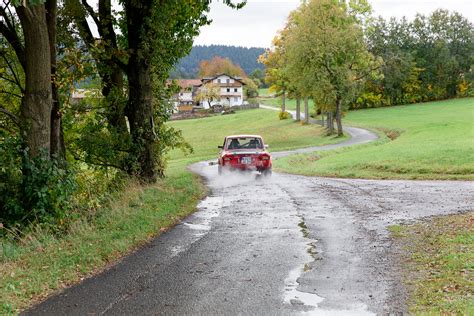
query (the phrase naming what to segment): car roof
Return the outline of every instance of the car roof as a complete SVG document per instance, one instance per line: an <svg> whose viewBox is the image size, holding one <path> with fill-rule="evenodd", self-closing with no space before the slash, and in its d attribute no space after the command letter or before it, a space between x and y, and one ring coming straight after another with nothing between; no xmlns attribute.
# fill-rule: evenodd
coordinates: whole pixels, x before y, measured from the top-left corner
<svg viewBox="0 0 474 316"><path fill-rule="evenodd" d="M225 137L227 138L262 138L262 136L258 135L240 134L242 135L231 135Z"/></svg>

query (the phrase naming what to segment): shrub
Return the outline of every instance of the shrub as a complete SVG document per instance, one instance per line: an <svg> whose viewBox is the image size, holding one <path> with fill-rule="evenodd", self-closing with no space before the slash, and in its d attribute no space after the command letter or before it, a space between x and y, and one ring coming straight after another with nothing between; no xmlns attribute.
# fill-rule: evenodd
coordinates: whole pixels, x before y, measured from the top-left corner
<svg viewBox="0 0 474 316"><path fill-rule="evenodd" d="M292 117L292 115L287 111L280 111L279 114L279 119L282 120L287 119L291 119Z"/></svg>
<svg viewBox="0 0 474 316"><path fill-rule="evenodd" d="M27 151L23 149L19 137L8 136L1 139L2 143L0 149L0 222L10 226L34 222L39 223L62 224L70 214L71 205L70 198L76 186L73 173L66 170L64 164L55 159L50 159L44 153L33 159L28 158Z"/></svg>
<svg viewBox="0 0 474 316"><path fill-rule="evenodd" d="M11 222L13 218L22 213L23 209L21 195L22 195L21 188L22 177L21 166L21 143L19 137L9 136L4 136L2 135L0 139L0 222L3 223Z"/></svg>

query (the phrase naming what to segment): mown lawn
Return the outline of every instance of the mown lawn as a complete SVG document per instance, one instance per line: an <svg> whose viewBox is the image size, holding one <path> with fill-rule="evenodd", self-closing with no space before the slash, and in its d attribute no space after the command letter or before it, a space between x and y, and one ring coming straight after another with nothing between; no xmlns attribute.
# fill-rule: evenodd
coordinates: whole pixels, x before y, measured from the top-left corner
<svg viewBox="0 0 474 316"><path fill-rule="evenodd" d="M0 314L15 314L58 290L80 281L83 278L99 272L125 255L177 223L183 218L194 211L198 202L205 194L205 188L198 177L186 170L186 166L192 162L215 157L225 135L240 133L262 134L273 151L336 142L343 139L322 137L322 128L315 126L303 126L291 120L278 120L277 112L265 110L247 110L233 115L212 117L202 119L170 122L170 125L182 130L184 136L194 148L194 153L188 156L179 151L172 151L165 178L152 186L143 187L133 183L128 186L126 192L111 197L111 202L97 210L89 219L75 222L65 236L57 236L46 230L37 228L25 235L17 235L17 240L10 237L0 238Z"/></svg>
<svg viewBox="0 0 474 316"><path fill-rule="evenodd" d="M393 179L474 179L474 98L468 98L412 105L354 111L349 112L344 120L344 124L369 128L389 136L374 143L322 153L293 156L278 160L275 164L276 169L291 173L337 177Z"/></svg>
<svg viewBox="0 0 474 316"><path fill-rule="evenodd" d="M259 96L258 100L262 104L271 106L279 108L281 108L282 101L281 97L271 97ZM297 100L293 99L286 98L285 103L285 108L288 110L296 110L296 101ZM315 112L314 106L314 103L312 99L310 99L308 103L310 115L311 114ZM301 110L302 113L304 110L304 103L302 99L300 104Z"/></svg>
<svg viewBox="0 0 474 316"><path fill-rule="evenodd" d="M269 88L260 88L259 87L258 92L259 97L269 97L275 93L269 91Z"/></svg>
<svg viewBox="0 0 474 316"><path fill-rule="evenodd" d="M466 214L433 218L421 223L404 226L391 226L392 235L395 239L395 244L402 252L402 266L404 270L404 281L407 287L409 295L409 310L411 314L436 315L474 315L474 212Z"/></svg>

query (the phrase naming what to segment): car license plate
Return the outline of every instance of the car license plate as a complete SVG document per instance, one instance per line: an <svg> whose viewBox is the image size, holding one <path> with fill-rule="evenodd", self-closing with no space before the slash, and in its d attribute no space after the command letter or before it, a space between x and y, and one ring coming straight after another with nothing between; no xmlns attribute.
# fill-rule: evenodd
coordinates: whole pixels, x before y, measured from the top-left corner
<svg viewBox="0 0 474 316"><path fill-rule="evenodd" d="M252 162L252 157L242 157L241 159L241 163L244 164L251 164Z"/></svg>

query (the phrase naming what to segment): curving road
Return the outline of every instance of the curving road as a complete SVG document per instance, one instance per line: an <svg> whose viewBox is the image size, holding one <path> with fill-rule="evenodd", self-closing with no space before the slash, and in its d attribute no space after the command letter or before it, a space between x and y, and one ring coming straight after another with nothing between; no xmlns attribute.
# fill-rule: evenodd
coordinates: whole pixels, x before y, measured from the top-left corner
<svg viewBox="0 0 474 316"><path fill-rule="evenodd" d="M430 216L457 213L472 210L474 191L472 182L426 181L385 181L317 178L275 173L270 179L252 175L231 174L219 177L216 167L203 162L191 166L192 170L205 178L212 193L197 206L199 210L173 229L157 238L110 269L62 292L25 313L33 315L76 315L95 314L124 315L225 315L229 314L272 315L363 315L405 312L405 293L400 283L399 268L386 227L391 224ZM353 138L344 143L295 151L323 150L376 140L376 135L362 129L346 128ZM273 153L276 158L294 152Z"/></svg>

